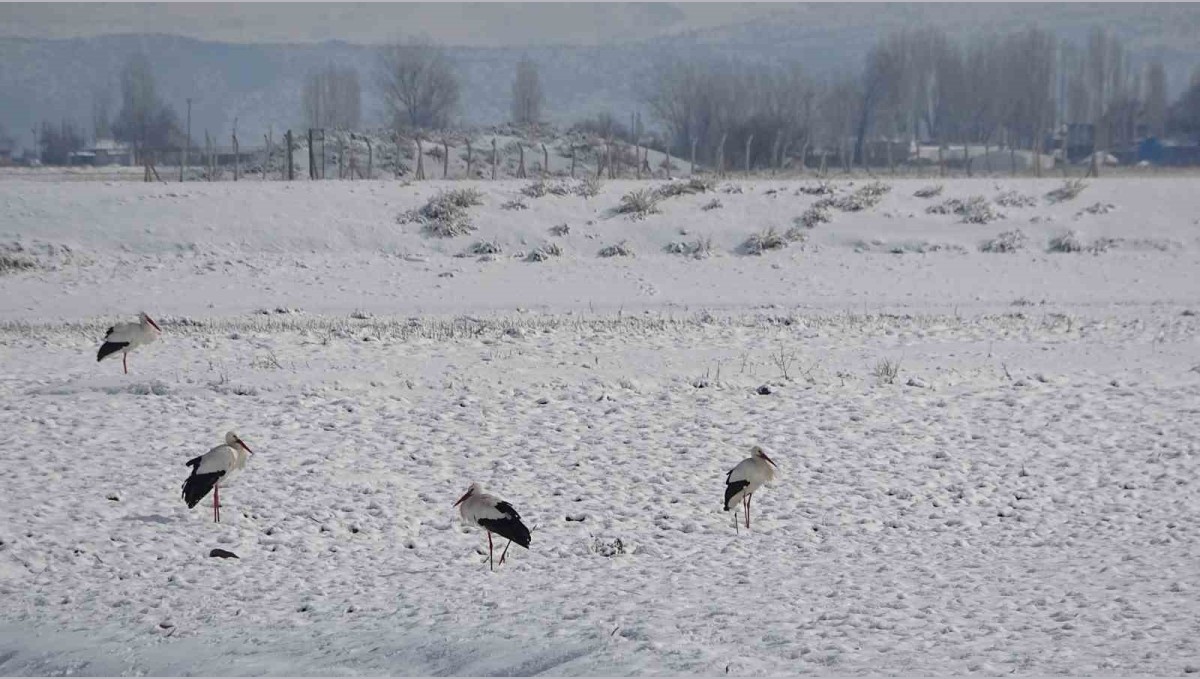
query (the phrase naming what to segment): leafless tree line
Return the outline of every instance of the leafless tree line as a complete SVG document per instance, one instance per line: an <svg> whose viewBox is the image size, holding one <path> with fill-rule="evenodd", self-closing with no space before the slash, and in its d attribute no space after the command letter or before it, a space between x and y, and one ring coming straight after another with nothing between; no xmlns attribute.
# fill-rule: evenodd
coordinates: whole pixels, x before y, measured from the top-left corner
<svg viewBox="0 0 1200 679"><path fill-rule="evenodd" d="M361 90L357 71L352 68L343 68L331 64L323 69L310 73L305 80L302 97L306 123L311 128L354 129L358 127L361 119Z"/></svg>
<svg viewBox="0 0 1200 679"><path fill-rule="evenodd" d="M1132 141L1142 132L1160 135L1166 130L1168 111L1165 71L1159 61L1137 70L1119 38L1098 28L1081 47L1038 28L961 43L937 28L898 31L880 40L868 53L861 71L816 80L798 64L765 65L734 61L676 61L659 65L645 92L645 101L668 132L669 147L678 155L694 151L702 162L726 164L746 146L751 167L777 167L789 153L805 157L808 148L859 164L865 163L869 139L945 144L983 144L1038 150L1045 135L1064 123L1093 124L1100 149Z"/></svg>

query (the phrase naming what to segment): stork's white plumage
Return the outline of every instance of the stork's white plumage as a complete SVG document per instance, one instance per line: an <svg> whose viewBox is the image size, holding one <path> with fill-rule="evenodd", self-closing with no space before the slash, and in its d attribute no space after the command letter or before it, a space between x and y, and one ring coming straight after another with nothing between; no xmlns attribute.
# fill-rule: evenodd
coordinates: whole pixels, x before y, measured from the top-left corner
<svg viewBox="0 0 1200 679"><path fill-rule="evenodd" d="M743 460L727 474L727 483L725 491L724 510L728 511L734 508L734 503L741 502L745 515L746 528L750 528L750 504L752 495L758 488L774 479L776 465L760 446L756 445L751 448L751 456ZM737 523L735 509L735 528Z"/></svg>
<svg viewBox="0 0 1200 679"><path fill-rule="evenodd" d="M128 374L127 361L127 355L129 351L155 341L161 333L159 326L144 312L140 312L138 322L117 323L108 329L97 355L98 362L121 351L122 356L124 373Z"/></svg>
<svg viewBox="0 0 1200 679"><path fill-rule="evenodd" d="M225 436L225 443L213 448L203 455L189 460L186 464L192 467L192 473L183 484L182 495L189 508L193 508L211 489L213 493L213 513L215 523L220 521L219 487L245 466L252 452L244 442L231 430Z"/></svg>
<svg viewBox="0 0 1200 679"><path fill-rule="evenodd" d="M494 570L493 553L492 532L496 533L525 548L530 548L531 534L528 528L521 522L520 517L511 504L484 492L480 484L472 483L467 492L454 505L460 507L460 514L464 522L481 527L487 532L489 549L489 567ZM508 546L507 544L500 560L501 566L506 556Z"/></svg>

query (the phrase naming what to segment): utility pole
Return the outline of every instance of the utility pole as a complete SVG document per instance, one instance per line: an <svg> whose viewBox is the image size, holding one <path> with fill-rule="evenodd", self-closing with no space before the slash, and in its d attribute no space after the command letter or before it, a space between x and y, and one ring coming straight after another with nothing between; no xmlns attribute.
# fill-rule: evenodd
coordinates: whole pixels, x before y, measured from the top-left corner
<svg viewBox="0 0 1200 679"><path fill-rule="evenodd" d="M187 97L187 129L186 133L184 154L180 166L180 182L184 182L184 169L188 162L188 157L190 150L190 133L191 107L192 99Z"/></svg>

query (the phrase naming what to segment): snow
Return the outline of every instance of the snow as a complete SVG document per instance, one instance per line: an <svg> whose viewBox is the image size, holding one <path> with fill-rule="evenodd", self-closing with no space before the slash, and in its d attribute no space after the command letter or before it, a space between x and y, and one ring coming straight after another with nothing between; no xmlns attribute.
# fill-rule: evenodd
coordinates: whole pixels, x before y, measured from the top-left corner
<svg viewBox="0 0 1200 679"><path fill-rule="evenodd" d="M704 211L712 193L669 198L642 221L609 213L637 182L604 182L600 196L524 198L529 210L501 210L528 182L477 182L484 204L470 209L477 232L453 239L430 238L395 217L458 183L341 182L157 184L0 181L0 249L36 262L37 268L0 275L0 593L0 674L18 674L422 674L1179 674L1200 665L1196 600L1200 305L1197 289L1200 197L1185 178L1094 179L1078 198L1054 205L1041 198L1062 180L949 180L934 201L912 197L931 180L884 181L893 188L870 210L839 212L785 248L750 257L736 253L747 237L773 226L781 234L820 197L797 194L798 181L730 180L742 193L718 192L723 208ZM472 480L511 502L534 531L531 550L512 549L504 566L488 573L485 535L462 525L453 504ZM256 453L223 495L222 524L202 505L189 512L179 497L187 460L217 444L234 429ZM725 474L760 443L780 467L775 481L755 494L753 530L736 533L721 503ZM103 329L145 308L163 328L161 340L130 355L130 376L94 357ZM923 211L931 203L1013 190L1040 200L985 226ZM1047 253L1049 240L1071 229L1085 242L1120 238L1095 252ZM666 244L709 236L716 254L703 260L667 253ZM981 243L1019 227L1027 247L1012 253L980 253ZM456 257L477 240L499 243L500 255ZM519 256L551 241L565 253L536 263ZM599 258L598 250L624 240L636 256ZM891 383L876 373L882 360L900 363ZM1099 215L1080 211L1099 201L1117 208ZM238 559L209 558L214 547L236 552Z"/></svg>

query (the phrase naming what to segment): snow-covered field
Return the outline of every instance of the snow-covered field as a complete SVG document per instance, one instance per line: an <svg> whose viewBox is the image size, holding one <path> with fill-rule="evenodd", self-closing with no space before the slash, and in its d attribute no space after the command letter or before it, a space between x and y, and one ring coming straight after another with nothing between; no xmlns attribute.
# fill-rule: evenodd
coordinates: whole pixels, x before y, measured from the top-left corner
<svg viewBox="0 0 1200 679"><path fill-rule="evenodd" d="M1076 198L1053 204L1044 197L1063 180L949 180L934 199L912 195L937 181L897 180L877 204L793 232L787 246L750 256L744 244L753 233L785 235L819 197L797 191L816 182L720 181L715 191L667 198L639 221L611 212L627 192L664 183L604 182L598 196L520 196L530 182L475 182L483 204L468 208L475 232L442 240L395 218L458 183L341 182L161 184L0 181L0 385L0 674L1181 674L1200 671L1200 441L1200 195L1191 179L1094 180ZM514 504L534 530L530 552L514 547L505 566L489 573L483 534L460 526L452 505L473 479ZM222 525L179 500L187 460L214 445L234 428L257 453L223 495ZM720 508L724 474L759 442L781 466L781 479L755 496L753 530L737 532ZM131 375L93 358L104 328L144 308L164 326L163 339L130 355ZM926 211L928 206L1013 190L1034 202L985 225ZM981 245L1019 228L1017 252L980 252ZM1084 252L1047 252L1069 230ZM666 251L708 240L706 259ZM478 242L498 246L499 254L456 257ZM623 242L634 257L598 257L599 250ZM530 262L527 254L554 243L562 254ZM835 200L863 187L834 181ZM240 559L209 558L219 546Z"/></svg>

